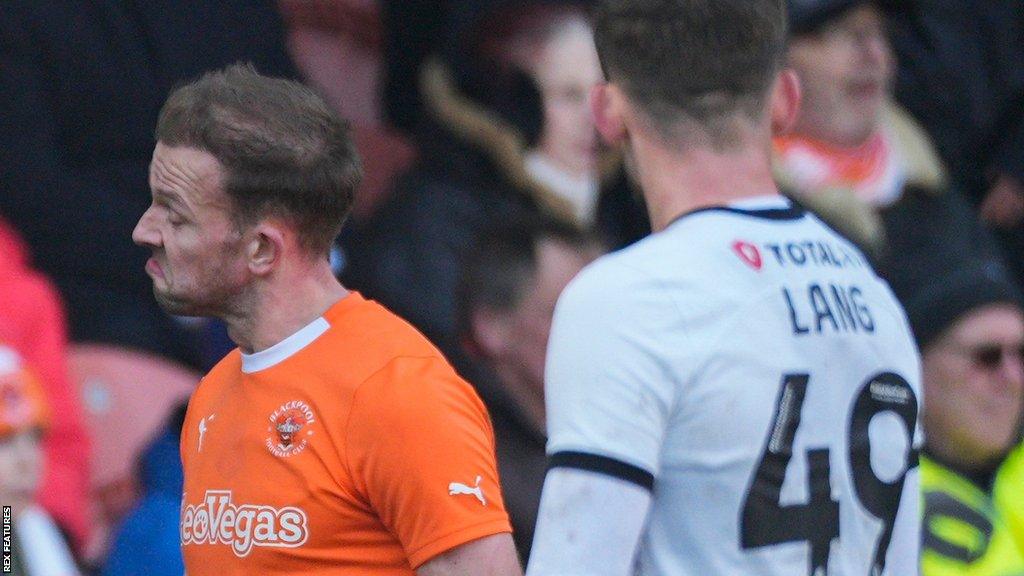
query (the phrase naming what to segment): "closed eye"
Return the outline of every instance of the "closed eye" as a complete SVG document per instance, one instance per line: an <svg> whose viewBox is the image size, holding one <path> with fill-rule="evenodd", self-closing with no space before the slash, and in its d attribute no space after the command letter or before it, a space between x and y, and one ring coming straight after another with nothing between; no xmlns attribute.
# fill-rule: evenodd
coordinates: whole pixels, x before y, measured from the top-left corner
<svg viewBox="0 0 1024 576"><path fill-rule="evenodd" d="M188 221L182 216L173 210L168 210L168 221L171 225L176 227L184 224Z"/></svg>
<svg viewBox="0 0 1024 576"><path fill-rule="evenodd" d="M186 222L186 219L177 211L170 206L168 202L161 197L157 196L153 200L151 205L166 214L166 219L169 224L174 227L180 226Z"/></svg>

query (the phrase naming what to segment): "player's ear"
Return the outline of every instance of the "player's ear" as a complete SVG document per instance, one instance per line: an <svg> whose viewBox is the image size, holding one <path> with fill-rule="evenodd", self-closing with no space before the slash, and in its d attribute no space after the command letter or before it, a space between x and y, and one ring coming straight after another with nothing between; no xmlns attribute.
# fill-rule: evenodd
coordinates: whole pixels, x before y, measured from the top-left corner
<svg viewBox="0 0 1024 576"><path fill-rule="evenodd" d="M470 319L473 343L485 357L495 357L501 355L509 344L509 326L505 316L496 311L485 308L478 308L471 313Z"/></svg>
<svg viewBox="0 0 1024 576"><path fill-rule="evenodd" d="M261 276L269 274L280 259L285 249L285 233L282 227L273 222L261 222L255 226L253 236L247 247L248 251L247 255L249 267L252 273Z"/></svg>
<svg viewBox="0 0 1024 576"><path fill-rule="evenodd" d="M799 78L795 70L786 67L778 74L772 88L770 107L771 127L773 136L779 136L788 133L794 126L799 116L802 96Z"/></svg>
<svg viewBox="0 0 1024 576"><path fill-rule="evenodd" d="M606 144L614 147L626 140L627 134L624 120L623 107L625 103L625 96L616 85L607 82L603 82L594 86L591 90L591 107L596 129Z"/></svg>

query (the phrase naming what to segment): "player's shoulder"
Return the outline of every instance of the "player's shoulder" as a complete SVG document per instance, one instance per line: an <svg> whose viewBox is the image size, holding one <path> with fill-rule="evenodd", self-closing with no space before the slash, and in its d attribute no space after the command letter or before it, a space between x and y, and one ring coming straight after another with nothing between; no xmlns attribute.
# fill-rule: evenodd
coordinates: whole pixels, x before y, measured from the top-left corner
<svg viewBox="0 0 1024 576"><path fill-rule="evenodd" d="M601 256L583 268L570 284L573 289L585 291L591 289L603 287L614 288L622 288L644 286L649 280L642 264L643 259L642 252L637 252L638 243L617 251L609 253Z"/></svg>
<svg viewBox="0 0 1024 576"><path fill-rule="evenodd" d="M693 282L705 280L718 284L717 275L733 273L747 279L752 269L759 272L764 264L764 255L757 245L789 237L797 238L811 234L831 234L830 230L805 210L782 196L766 196L732 204L711 206L680 214L661 230L616 253L632 267L645 271L651 276L675 279L683 278Z"/></svg>
<svg viewBox="0 0 1024 576"><path fill-rule="evenodd" d="M407 321L376 301L364 298L358 293L353 292L346 298L352 300L351 305L342 314L331 314L326 317L332 328L328 333L332 338L344 340L345 356L358 357L368 355L375 358L389 358L397 356L420 355L440 355L439 351L420 331Z"/></svg>
<svg viewBox="0 0 1024 576"><path fill-rule="evenodd" d="M420 332L408 322L375 301L364 298L357 293L352 293L347 299L352 299L342 311L332 310L326 317L332 328L326 332L321 361L333 366L344 365L348 374L358 383L402 358L421 358L446 369L451 370L442 353Z"/></svg>
<svg viewBox="0 0 1024 576"><path fill-rule="evenodd" d="M227 354L208 371L199 381L188 402L189 409L186 416L186 421L195 410L202 411L208 402L219 396L223 390L239 380L243 374L243 365L241 351L237 347Z"/></svg>
<svg viewBox="0 0 1024 576"><path fill-rule="evenodd" d="M235 378L242 372L242 354L237 347L228 353L210 369L207 373L200 381L198 390L204 388L210 388Z"/></svg>
<svg viewBox="0 0 1024 576"><path fill-rule="evenodd" d="M604 255L588 265L568 284L559 299L559 309L579 309L585 313L596 308L620 308L634 301L641 301L659 297L662 285L659 279L656 268L649 264L647 250L638 250L639 244L647 241L646 240L616 252Z"/></svg>
<svg viewBox="0 0 1024 576"><path fill-rule="evenodd" d="M384 419L394 424L403 421L415 428L424 411L438 410L446 414L471 413L483 423L487 420L485 407L473 388L459 375L439 349L412 325L380 304L360 297L359 306L344 318L337 318L332 323L332 338L336 339L335 349L344 349L344 361L346 365L346 378L352 385L357 404L369 411L373 418Z"/></svg>
<svg viewBox="0 0 1024 576"><path fill-rule="evenodd" d="M652 295L673 300L695 298L701 301L726 299L754 283L763 264L764 254L755 245L764 232L758 226L772 219L746 215L749 212L718 207L682 215L662 230L646 237L627 247L604 256L587 267L570 286L577 292L599 298L649 299ZM794 209L793 215L801 214Z"/></svg>

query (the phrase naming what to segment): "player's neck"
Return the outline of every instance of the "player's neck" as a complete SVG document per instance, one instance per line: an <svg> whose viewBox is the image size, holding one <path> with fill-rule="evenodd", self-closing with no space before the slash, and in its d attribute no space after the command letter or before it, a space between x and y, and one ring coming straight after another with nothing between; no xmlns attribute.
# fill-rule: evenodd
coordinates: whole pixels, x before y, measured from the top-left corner
<svg viewBox="0 0 1024 576"><path fill-rule="evenodd" d="M332 274L327 260L293 268L286 268L253 289L236 311L222 318L227 325L229 335L245 354L264 350L280 342L323 315L331 307L349 293Z"/></svg>
<svg viewBox="0 0 1024 576"><path fill-rule="evenodd" d="M655 142L636 139L634 143L635 167L648 209L653 232L661 231L679 216L698 209L722 205L747 198L777 194L778 189L773 176L767 143L762 146L757 142L734 149L719 151L704 147L694 147L681 151L666 148Z"/></svg>

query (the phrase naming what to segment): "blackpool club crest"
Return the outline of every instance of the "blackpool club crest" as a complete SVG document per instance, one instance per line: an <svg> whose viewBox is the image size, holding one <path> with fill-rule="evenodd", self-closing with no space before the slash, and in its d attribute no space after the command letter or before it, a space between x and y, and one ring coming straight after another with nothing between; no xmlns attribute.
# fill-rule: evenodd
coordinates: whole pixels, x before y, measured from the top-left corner
<svg viewBox="0 0 1024 576"><path fill-rule="evenodd" d="M311 425L316 421L311 408L304 402L296 400L283 404L269 416L268 436L265 441L266 448L274 455L282 458L294 456L305 449L313 432Z"/></svg>

